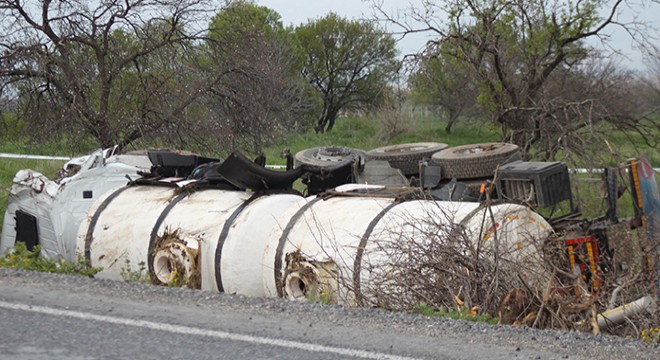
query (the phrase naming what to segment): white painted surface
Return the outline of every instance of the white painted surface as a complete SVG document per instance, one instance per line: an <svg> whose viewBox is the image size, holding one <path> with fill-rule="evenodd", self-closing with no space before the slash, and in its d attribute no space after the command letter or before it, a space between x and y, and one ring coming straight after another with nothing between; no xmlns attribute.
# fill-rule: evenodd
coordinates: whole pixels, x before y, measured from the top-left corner
<svg viewBox="0 0 660 360"><path fill-rule="evenodd" d="M173 191L169 188L156 186L152 187L135 186L122 191L121 196L115 197L107 208L101 212L95 225L90 250L90 261L92 266L104 268L97 277L121 280L122 268L126 271L138 271L141 263L146 265L150 235L158 217L163 210L173 198ZM109 192L95 203L90 209L88 215L80 225L76 245L76 253L84 255L87 232L94 215L104 201L113 192Z"/></svg>
<svg viewBox="0 0 660 360"><path fill-rule="evenodd" d="M248 296L266 296L261 275L263 272L262 268L271 264L263 264L262 260L267 248L271 245L269 241L271 234L279 234L286 225L288 218L285 210L289 208L296 208L306 201L300 196L288 194L278 194L260 197L247 206L236 219L231 228L222 250L221 268L224 291L228 293L236 293Z"/></svg>
<svg viewBox="0 0 660 360"><path fill-rule="evenodd" d="M220 271L224 291L249 296L278 296L275 275L276 250L286 228L290 227L280 258L283 281L287 275L294 286L302 277L295 273L284 274L288 255L298 252L305 260L304 267L327 281L330 276L338 303L355 304L355 295L351 289L356 256L362 239L370 224L395 199L337 196L317 201L306 209L296 221L291 220L299 209L314 199L288 194L271 194L254 199L241 210L228 228L218 263L216 256L222 231L229 218L254 194L237 191L207 189L194 192L183 198L171 208L158 228L156 235L177 232L177 239L200 252L201 285L203 290L219 291L216 272ZM490 212L480 209L478 203L425 201L416 200L396 204L377 221L365 245L359 277L361 284L369 284L373 277L387 272L395 254L385 249L388 244L404 241L423 243L429 233L447 237L459 223L464 222L467 237L473 244L494 249L496 236L499 243L499 256L508 263L528 265L531 273L520 271L523 278L542 279L544 272L538 246L551 230L546 221L539 215L522 206L509 204L492 206L492 215L497 225L493 228ZM103 267L100 277L121 279L121 269L139 270L139 263L147 263L151 234L161 214L176 195L174 187L134 186L122 191L100 214L92 235L91 252L91 265ZM78 234L78 252L83 254L85 240L91 220L103 199L99 200L91 209ZM330 264L331 270L322 270L318 264ZM296 293L296 287L289 286L290 293ZM301 298L298 292L289 297Z"/></svg>
<svg viewBox="0 0 660 360"><path fill-rule="evenodd" d="M236 208L249 198L250 194L238 191L214 190L205 190L195 192L182 200L173 207L158 230L158 234L162 235L166 229L179 231L179 237L189 243L197 243L201 253L201 277L203 290L218 291L215 274L215 254L218 240L224 224ZM143 224L148 230L142 230L147 236L147 245L151 230L154 224ZM161 209L138 209L130 210L136 214L142 211L155 211L160 215ZM123 211L120 202L116 206L112 203L110 211ZM109 234L108 242L114 241L111 233ZM145 192L143 196L149 196L149 192ZM143 188L150 189L149 185ZM173 194L173 189L168 190ZM139 227L140 223L133 226Z"/></svg>
<svg viewBox="0 0 660 360"><path fill-rule="evenodd" d="M501 272L509 277L515 274L525 281L531 288L544 288L551 275L544 266L545 262L542 257L543 252L542 247L545 240L552 231L551 225L539 214L524 206L513 204L500 204L486 209L482 209L477 213L471 216L465 223L467 235L476 246L476 240L481 241L481 246L491 253L490 259L494 259L495 252L499 258L498 266ZM493 227L493 218L495 223Z"/></svg>
<svg viewBox="0 0 660 360"><path fill-rule="evenodd" d="M348 289L353 281L353 272L358 246L370 223L384 209L393 202L393 199L358 197L332 197L326 200L320 201L309 207L292 228L285 243L281 258L283 272L286 265L287 254L298 251L310 262L319 263L335 262L339 272L336 287L340 303L352 304L354 295ZM433 222L433 218L441 219L441 211L451 211L456 216L465 215L479 205L475 203L445 203L430 201L409 201L397 205L387 212L383 218L378 221L371 234L365 248L360 276L362 284L369 284L370 276L367 265L378 267L386 262L388 256L376 245L389 241L395 241L398 236L405 240L415 236L413 227L407 227L428 219ZM274 272L268 264L274 264L276 253L276 245L281 234L274 234L275 238L271 239L271 246L265 255L264 264L264 285L269 296L277 296Z"/></svg>
<svg viewBox="0 0 660 360"><path fill-rule="evenodd" d="M222 258L217 262L216 253L223 228L234 212L254 194L248 192L211 189L194 191L176 203L164 217L156 232L157 236L176 232L177 238L191 248L200 250L201 289L219 292L216 276L216 267L220 269L224 291L251 296L264 296L261 274L262 260L269 234L280 229L287 219L282 217L285 209L296 203L305 201L301 196L290 194L272 194L260 197L249 203L232 222L221 252ZM91 253L92 266L102 267L103 271L97 276L113 279L121 279L122 268L138 271L140 262L148 265L148 252L151 234L164 210L177 195L173 187L147 186L130 187L119 194L98 215L98 220L92 234ZM104 199L100 199L91 209L86 220L81 226L78 233L78 253L84 253L85 241L92 217L97 213Z"/></svg>
<svg viewBox="0 0 660 360"><path fill-rule="evenodd" d="M648 312L648 314L652 314L655 310L657 306L652 297L647 295L635 301L607 311L597 315L597 322L599 327L604 328L624 322L627 318L644 312Z"/></svg>

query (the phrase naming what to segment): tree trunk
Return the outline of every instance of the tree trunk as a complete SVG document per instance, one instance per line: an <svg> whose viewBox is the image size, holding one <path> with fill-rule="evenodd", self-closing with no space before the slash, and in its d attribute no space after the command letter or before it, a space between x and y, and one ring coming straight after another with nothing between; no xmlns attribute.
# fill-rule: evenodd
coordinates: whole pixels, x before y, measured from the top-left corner
<svg viewBox="0 0 660 360"><path fill-rule="evenodd" d="M318 133L324 133L324 130L327 122L327 118L326 120L323 116L318 118L317 126L315 128L315 132Z"/></svg>
<svg viewBox="0 0 660 360"><path fill-rule="evenodd" d="M449 115L447 124L445 128L445 133L449 135L450 133L451 135L451 129L458 119L459 115L460 115L460 111L450 110L449 109L448 114Z"/></svg>
<svg viewBox="0 0 660 360"><path fill-rule="evenodd" d="M335 115L334 117L330 118L328 122L328 125L326 129L326 132L330 132L333 128L335 123L336 117Z"/></svg>
<svg viewBox="0 0 660 360"><path fill-rule="evenodd" d="M333 128L335 124L335 122L338 116L339 110L338 108L332 108L327 112L326 117L327 126L325 130L326 132L330 132Z"/></svg>
<svg viewBox="0 0 660 360"><path fill-rule="evenodd" d="M331 131L334 126L336 118L337 118L339 110L332 106L332 104L327 104L329 105L325 105L322 113L319 117L315 131L318 133L323 133Z"/></svg>
<svg viewBox="0 0 660 360"><path fill-rule="evenodd" d="M324 104L324 107L321 114L320 115L317 122L317 126L315 128L316 133L324 133L326 125L328 121L329 104Z"/></svg>

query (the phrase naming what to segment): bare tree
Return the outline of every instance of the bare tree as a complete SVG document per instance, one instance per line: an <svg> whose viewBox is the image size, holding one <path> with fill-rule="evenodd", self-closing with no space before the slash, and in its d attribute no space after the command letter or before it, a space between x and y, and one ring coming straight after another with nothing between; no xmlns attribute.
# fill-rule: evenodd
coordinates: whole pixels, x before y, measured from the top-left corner
<svg viewBox="0 0 660 360"><path fill-rule="evenodd" d="M601 1L593 0L570 3L559 1L509 1L489 0L484 1L427 1L423 9L412 9L407 20L401 20L388 15L384 10L379 13L388 20L402 26L404 32L431 31L438 35L438 39L429 45L443 48L470 72L480 87L479 103L490 115L490 119L501 127L503 140L518 143L527 153L540 144L547 159L552 158L558 149L583 153L584 147L566 148L570 145L586 144L589 140L565 141L567 133L587 135L586 130L599 129L597 125L645 134L649 131L644 126L659 126L644 121L644 117L629 107L620 110L610 106L605 102L623 93L625 83L618 82L622 75L612 70L607 60L598 65L599 76L608 75L607 79L589 78L590 66L603 55L586 45L589 39L607 40L606 29L621 25L640 44L644 41L646 28L640 23L622 24L616 16L624 4L623 0L614 1L607 9ZM587 83L594 84L609 93L605 94L575 92L570 86ZM414 28L404 22L411 19L424 25ZM448 19L446 23L441 22L442 17ZM595 115L592 109L599 109Z"/></svg>
<svg viewBox="0 0 660 360"><path fill-rule="evenodd" d="M311 126L314 115L313 89L304 80L300 74L302 65L300 49L294 45L292 30L284 28L277 13L269 8L258 6L248 1L235 1L216 15L211 22L207 43L209 66L203 70L211 74L228 71L223 80L211 87L209 96L205 97L205 104L208 108L211 121L206 124L213 133L221 134L226 147L232 149L240 148L248 152L261 153L263 148L279 137Z"/></svg>
<svg viewBox="0 0 660 360"><path fill-rule="evenodd" d="M249 60L249 64L230 68L237 69L230 73L220 82L211 88L211 94L205 98L205 103L208 108L211 121L207 125L212 133L222 134L222 139L215 139L230 149L239 149L259 155L265 146L270 145L279 138L302 130L311 126L315 111L311 90L299 75L287 73L291 58L286 52L286 47L277 42L253 42L247 48L235 53L231 63Z"/></svg>
<svg viewBox="0 0 660 360"><path fill-rule="evenodd" d="M389 144L396 136L408 133L411 129L412 114L408 111L405 108L408 97L410 96L408 91L397 84L397 86L390 86L383 91L383 96L379 106L369 113L369 118L377 124L378 128L374 141L378 144Z"/></svg>
<svg viewBox="0 0 660 360"><path fill-rule="evenodd" d="M660 116L660 48L655 48L650 50L645 54L646 70L637 76L638 80L639 90L638 95L642 101L641 108L645 110L648 116Z"/></svg>
<svg viewBox="0 0 660 360"><path fill-rule="evenodd" d="M219 76L200 82L187 82L187 75L193 73L195 57L193 50L194 42L201 33L190 32L192 25L206 15L207 5L206 0L117 0L97 2L44 0L38 4L26 4L21 1L1 0L0 5L0 16L3 20L0 32L0 78L2 88L9 88L21 101L24 118L33 130L43 129L48 134L64 129L80 132L78 138L91 135L102 147L117 144L123 147L146 135L174 129L180 117L193 102L219 80Z"/></svg>

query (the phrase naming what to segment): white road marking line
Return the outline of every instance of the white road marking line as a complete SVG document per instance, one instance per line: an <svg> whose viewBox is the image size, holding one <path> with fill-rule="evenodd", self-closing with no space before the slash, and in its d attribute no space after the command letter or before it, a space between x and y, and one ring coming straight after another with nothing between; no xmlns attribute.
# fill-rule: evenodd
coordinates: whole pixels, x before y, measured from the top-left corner
<svg viewBox="0 0 660 360"><path fill-rule="evenodd" d="M180 334L205 336L234 341L239 341L257 344L275 346L314 352L321 352L354 357L369 359L406 360L416 360L416 358L412 358L381 353L351 349L320 345L280 339L239 334L214 330L208 330L185 326L141 320L136 320L68 310L64 310L41 306L18 304L0 301L0 307L5 309L26 311L55 316L61 316L109 323L121 325L132 326Z"/></svg>

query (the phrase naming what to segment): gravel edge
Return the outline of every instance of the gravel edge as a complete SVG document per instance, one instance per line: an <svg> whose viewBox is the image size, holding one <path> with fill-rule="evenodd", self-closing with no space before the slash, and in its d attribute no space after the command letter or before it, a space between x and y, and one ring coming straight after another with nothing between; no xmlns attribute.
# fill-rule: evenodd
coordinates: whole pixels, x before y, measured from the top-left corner
<svg viewBox="0 0 660 360"><path fill-rule="evenodd" d="M444 318L433 318L409 313L393 312L375 308L346 308L341 306L289 301L273 298L249 298L244 296L170 287L157 286L138 283L107 280L70 275L44 273L15 269L0 268L0 282L69 292L92 293L110 297L140 301L159 301L167 304L188 306L192 303L210 310L221 308L243 313L266 315L275 318L289 319L293 313L300 321L325 322L347 326L369 327L416 335L459 339L467 344L472 343L510 345L514 347L550 351L571 349L571 354L580 357L604 359L621 359L660 358L660 344L652 344L640 341L607 335L596 335L571 331L545 330L471 322Z"/></svg>

